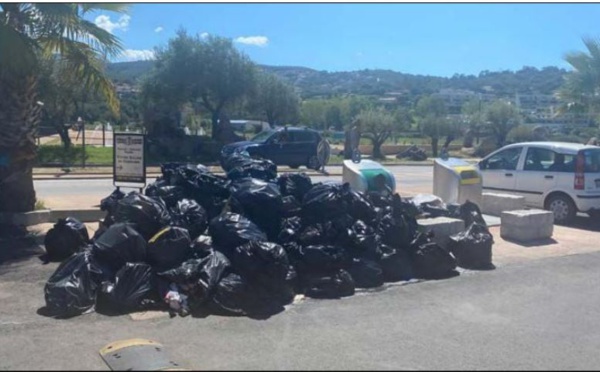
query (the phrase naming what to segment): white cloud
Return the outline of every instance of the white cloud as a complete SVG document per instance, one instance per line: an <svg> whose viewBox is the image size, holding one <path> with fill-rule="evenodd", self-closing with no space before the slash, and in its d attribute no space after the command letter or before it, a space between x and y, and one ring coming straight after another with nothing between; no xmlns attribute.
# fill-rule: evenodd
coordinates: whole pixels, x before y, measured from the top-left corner
<svg viewBox="0 0 600 372"><path fill-rule="evenodd" d="M157 27L156 27L154 31L154 32L159 33L163 31L165 29L161 26Z"/></svg>
<svg viewBox="0 0 600 372"><path fill-rule="evenodd" d="M131 17L128 15L122 15L117 21L113 23L108 15L100 15L95 18L94 23L99 27L111 33L115 30L121 30L126 31L130 21Z"/></svg>
<svg viewBox="0 0 600 372"><path fill-rule="evenodd" d="M205 32L204 32L200 34L200 37L203 38L203 39L208 37L209 35L209 33Z"/></svg>
<svg viewBox="0 0 600 372"><path fill-rule="evenodd" d="M263 36L242 36L235 39L234 40L235 42L248 45L252 45L261 47L265 47L267 46L269 41L267 37Z"/></svg>
<svg viewBox="0 0 600 372"><path fill-rule="evenodd" d="M146 60L150 60L155 58L154 51L152 50L141 50L127 49L121 53L121 55L117 59L122 62L131 61Z"/></svg>

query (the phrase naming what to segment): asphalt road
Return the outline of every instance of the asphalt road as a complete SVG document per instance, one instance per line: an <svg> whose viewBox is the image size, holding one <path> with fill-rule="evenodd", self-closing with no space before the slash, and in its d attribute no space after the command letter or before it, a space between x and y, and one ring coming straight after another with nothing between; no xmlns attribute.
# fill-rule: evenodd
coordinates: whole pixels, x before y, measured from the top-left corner
<svg viewBox="0 0 600 372"><path fill-rule="evenodd" d="M35 180L34 184L38 198L43 199L47 206L52 207L57 206L57 202L67 209L73 209L79 207L83 203L88 203L87 207L91 207L99 204L101 198L111 193L114 189L111 179L59 179L57 180ZM431 166L391 166L387 168L395 175L397 186L396 191L403 195L413 195L420 192L432 193L432 188L433 174ZM341 176L313 176L313 182L321 182L327 180L336 180L341 181ZM341 174L341 167L328 167L328 171L333 174ZM72 205L68 204L71 199L73 201ZM151 178L147 180L151 183Z"/></svg>
<svg viewBox="0 0 600 372"><path fill-rule="evenodd" d="M98 355L98 349L113 341L138 337L152 339L162 343L175 361L186 367L203 370L260 369L376 370L385 369L517 370L522 369L597 369L600 364L600 275L600 252L585 254L537 260L500 266L494 271L465 273L452 279L389 287L380 291L360 294L341 300L305 300L272 317L262 320L218 316L133 320L128 316L107 316L93 313L66 320L57 320L37 314L44 303L43 285L57 264L42 265L32 256L0 265L0 370L29 369L83 369L108 370Z"/></svg>

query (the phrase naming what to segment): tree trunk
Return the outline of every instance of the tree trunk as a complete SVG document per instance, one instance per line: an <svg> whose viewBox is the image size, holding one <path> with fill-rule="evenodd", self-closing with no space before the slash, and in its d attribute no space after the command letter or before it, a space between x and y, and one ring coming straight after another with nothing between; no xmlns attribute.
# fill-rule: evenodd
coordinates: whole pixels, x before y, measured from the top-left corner
<svg viewBox="0 0 600 372"><path fill-rule="evenodd" d="M373 158L376 159L385 159L385 156L382 154L381 147L383 143L383 141L372 140L373 150Z"/></svg>
<svg viewBox="0 0 600 372"><path fill-rule="evenodd" d="M438 144L439 138L433 138L431 139L432 155L434 158L438 156Z"/></svg>
<svg viewBox="0 0 600 372"><path fill-rule="evenodd" d="M63 124L57 123L59 124L55 124L55 128L56 128L65 149L69 149L72 143L71 142L69 134L69 128L64 126Z"/></svg>
<svg viewBox="0 0 600 372"><path fill-rule="evenodd" d="M36 152L35 136L40 115L40 106L36 105L37 91L37 79L33 76L27 76L9 75L5 73L0 75L0 125L1 129L0 134L0 211L11 213L33 211L35 204L35 191L33 185L32 170Z"/></svg>
<svg viewBox="0 0 600 372"><path fill-rule="evenodd" d="M216 110L212 111L212 136L211 134L212 139L218 139L219 125L218 123L220 115L220 110Z"/></svg>

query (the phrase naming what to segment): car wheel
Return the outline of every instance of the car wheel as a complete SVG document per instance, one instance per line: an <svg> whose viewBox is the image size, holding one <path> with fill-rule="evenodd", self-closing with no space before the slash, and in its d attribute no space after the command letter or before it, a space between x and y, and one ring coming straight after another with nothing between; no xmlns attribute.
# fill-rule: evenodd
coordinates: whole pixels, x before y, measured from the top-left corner
<svg viewBox="0 0 600 372"><path fill-rule="evenodd" d="M554 216L554 222L557 224L565 224L571 222L574 218L576 214L576 208L572 200L568 196L562 195L554 195L547 200L546 205L546 209L553 212Z"/></svg>
<svg viewBox="0 0 600 372"><path fill-rule="evenodd" d="M290 165L288 166L292 169L297 169L301 166L297 164L292 164L294 165Z"/></svg>
<svg viewBox="0 0 600 372"><path fill-rule="evenodd" d="M321 166L320 162L317 156L315 154L308 159L307 168L315 170L319 170Z"/></svg>

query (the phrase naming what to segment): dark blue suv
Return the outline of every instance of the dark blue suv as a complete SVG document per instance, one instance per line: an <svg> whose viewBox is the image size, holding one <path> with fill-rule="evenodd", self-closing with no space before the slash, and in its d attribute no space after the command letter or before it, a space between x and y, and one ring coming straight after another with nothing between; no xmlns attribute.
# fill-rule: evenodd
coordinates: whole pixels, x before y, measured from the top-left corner
<svg viewBox="0 0 600 372"><path fill-rule="evenodd" d="M305 128L289 127L284 128L272 129L261 132L250 140L229 144L224 146L221 151L221 162L230 155L245 151L252 157L259 157L268 159L279 165L286 165L292 168L297 168L303 165L310 169L320 170L329 161L330 149L328 142L322 138L317 131Z"/></svg>

